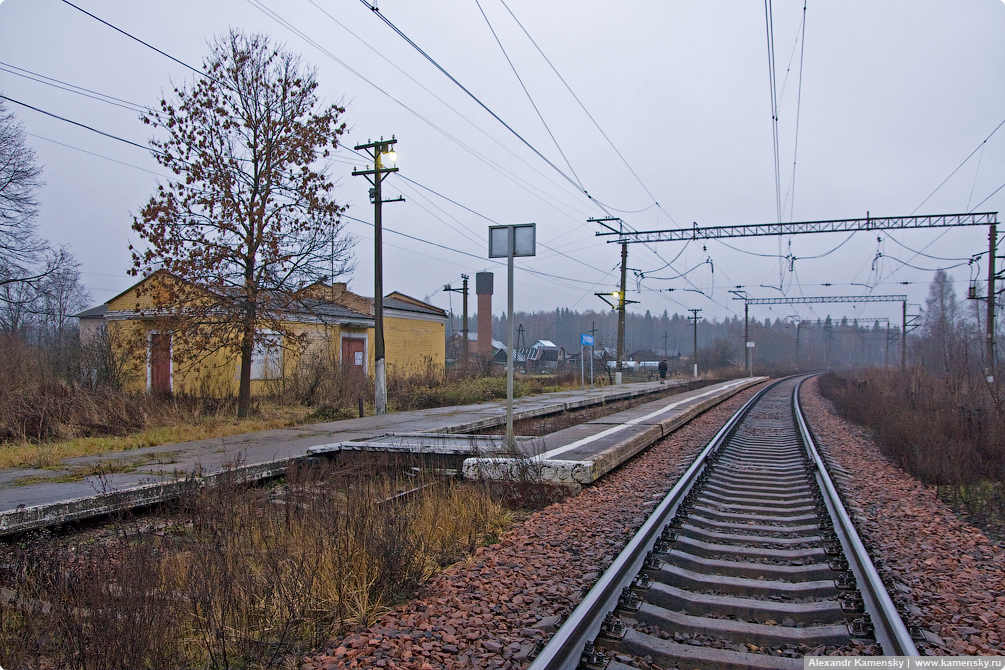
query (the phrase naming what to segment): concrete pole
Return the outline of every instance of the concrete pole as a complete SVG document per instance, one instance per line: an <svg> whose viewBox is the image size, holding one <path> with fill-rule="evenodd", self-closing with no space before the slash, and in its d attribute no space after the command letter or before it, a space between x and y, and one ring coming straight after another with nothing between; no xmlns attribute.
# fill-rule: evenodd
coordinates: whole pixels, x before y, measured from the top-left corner
<svg viewBox="0 0 1005 670"><path fill-rule="evenodd" d="M468 308L468 275L462 275L463 306L462 317L462 327L463 341L462 350L463 362L461 368L463 372L467 371L469 360L469 345Z"/></svg>
<svg viewBox="0 0 1005 670"><path fill-rule="evenodd" d="M696 380L698 376L697 353L697 332L698 314L702 309L688 309L693 314L692 318L694 323L693 328L694 337L693 344L693 371L694 377Z"/></svg>
<svg viewBox="0 0 1005 670"><path fill-rule="evenodd" d="M749 305L745 300L745 319L744 342L746 368L748 377L752 377L752 357L749 345Z"/></svg>
<svg viewBox="0 0 1005 670"><path fill-rule="evenodd" d="M987 370L986 375L989 383L994 382L995 360L995 313L996 299L995 292L996 240L997 235L996 224L992 223L989 228L989 256L988 271L987 320L986 350Z"/></svg>
<svg viewBox="0 0 1005 670"><path fill-rule="evenodd" d="M907 304L905 300L902 304L902 321L901 344L901 370L906 370L906 306Z"/></svg>
<svg viewBox="0 0 1005 670"><path fill-rule="evenodd" d="M796 369L799 370L800 338L801 321L798 321L796 325L797 325L796 350L796 354L795 361Z"/></svg>
<svg viewBox="0 0 1005 670"><path fill-rule="evenodd" d="M595 356L595 336L596 330L595 322L591 322L591 329L590 334L594 337L593 341L594 343L591 347L591 389L595 388L594 387L594 370L593 363Z"/></svg>
<svg viewBox="0 0 1005 670"><path fill-rule="evenodd" d="M515 240L515 226L510 226L507 231L508 237L508 248L507 263L508 271L507 322L508 336L507 375L507 405L506 438L507 448L513 451L515 446L513 428L513 399L514 365L514 326L513 322L514 264Z"/></svg>
<svg viewBox="0 0 1005 670"><path fill-rule="evenodd" d="M886 329L886 336L884 352L884 368L889 366L888 365L889 344L890 340L890 324L887 320Z"/></svg>
<svg viewBox="0 0 1005 670"><path fill-rule="evenodd" d="M622 384L623 363L625 334L626 288L627 255L628 249L627 243L622 243L621 258L621 274L620 289L618 305L618 329L617 350L616 373L615 383L618 385Z"/></svg>

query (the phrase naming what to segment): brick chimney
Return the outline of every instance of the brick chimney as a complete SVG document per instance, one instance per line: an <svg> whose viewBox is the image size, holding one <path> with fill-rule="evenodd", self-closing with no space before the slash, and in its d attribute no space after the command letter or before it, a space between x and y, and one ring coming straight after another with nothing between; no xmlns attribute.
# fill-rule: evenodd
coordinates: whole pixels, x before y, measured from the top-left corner
<svg viewBox="0 0 1005 670"><path fill-rule="evenodd" d="M476 291L478 302L477 308L478 318L477 328L478 336L476 351L479 357L492 357L492 312L493 272L481 272L476 274Z"/></svg>

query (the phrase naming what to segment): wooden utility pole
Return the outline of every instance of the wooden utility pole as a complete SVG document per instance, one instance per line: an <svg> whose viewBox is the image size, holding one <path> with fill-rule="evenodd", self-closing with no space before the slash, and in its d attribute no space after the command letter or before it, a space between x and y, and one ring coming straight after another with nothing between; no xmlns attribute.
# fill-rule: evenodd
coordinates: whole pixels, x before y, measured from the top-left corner
<svg viewBox="0 0 1005 670"><path fill-rule="evenodd" d="M385 349L382 312L382 223L381 216L383 203L405 201L401 196L392 200L382 200L381 184L387 174L398 171L397 167L386 168L382 166L382 156L386 156L391 163L397 159L392 146L397 142L392 135L392 140L388 141L383 140L355 146L355 150L365 150L374 160L374 169L354 170L353 176L364 175L373 184L374 224L375 265L374 278L374 349L375 407L377 415L386 414L387 400L385 362Z"/></svg>

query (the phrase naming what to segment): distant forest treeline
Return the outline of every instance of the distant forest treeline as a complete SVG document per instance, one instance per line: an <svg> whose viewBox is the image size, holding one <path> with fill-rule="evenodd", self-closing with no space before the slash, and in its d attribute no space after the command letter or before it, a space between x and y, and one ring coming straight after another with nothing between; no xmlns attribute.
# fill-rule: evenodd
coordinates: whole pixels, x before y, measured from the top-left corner
<svg viewBox="0 0 1005 670"><path fill-rule="evenodd" d="M900 326L891 324L888 349L886 323L865 322L860 324L844 319L836 322L829 317L816 321L804 321L798 325L788 321L750 318L750 340L754 342L754 364L791 367L883 365L886 358L891 365L899 362ZM522 341L518 333L518 346L530 346L540 339L550 340L570 353L579 349L581 335L595 328L596 346L615 349L617 341L617 314L614 310L577 312L564 308L546 312L515 312L514 319L517 329L523 327ZM640 351L650 351L660 356L670 356L679 351L685 360L692 357L694 330L688 314L670 314L666 311L656 317L648 311L643 315L629 312L626 316L625 355ZM711 358L708 362L719 365L744 363L744 323L741 317L721 321L699 319L697 339L700 357ZM506 319L493 316L493 338L505 342L507 329ZM447 326L447 337L462 330L461 315L455 312ZM469 315L469 328L472 333L477 330L477 314Z"/></svg>

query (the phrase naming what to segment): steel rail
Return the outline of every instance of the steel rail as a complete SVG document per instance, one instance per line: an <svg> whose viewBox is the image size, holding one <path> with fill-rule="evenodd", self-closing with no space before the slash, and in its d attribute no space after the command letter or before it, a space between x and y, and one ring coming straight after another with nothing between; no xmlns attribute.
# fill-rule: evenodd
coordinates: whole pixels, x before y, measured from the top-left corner
<svg viewBox="0 0 1005 670"><path fill-rule="evenodd" d="M607 614L615 609L623 589L630 585L641 569L648 553L653 547L666 525L672 520L682 502L707 465L708 459L732 434L749 412L751 408L764 394L783 380L778 380L768 385L744 404L717 433L678 481L628 544L534 660L528 670L575 670L579 667L582 654L587 643L596 638Z"/></svg>
<svg viewBox="0 0 1005 670"><path fill-rule="evenodd" d="M851 520L841 501L836 488L817 449L810 430L804 419L799 401L799 389L807 377L799 381L793 395L793 406L799 430L807 450L815 466L817 481L837 534L854 575L866 609L874 625L876 640L882 645L884 656L917 656L919 653Z"/></svg>

